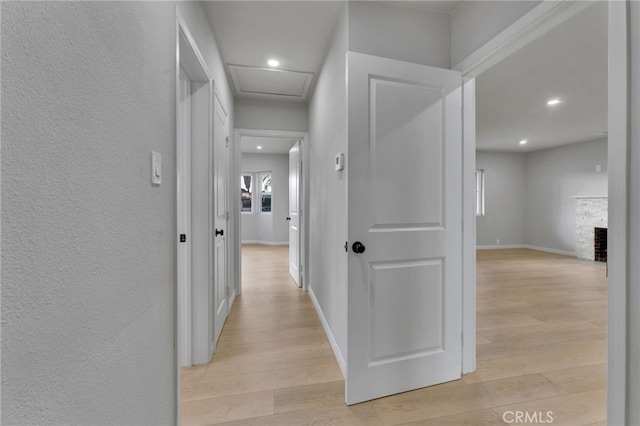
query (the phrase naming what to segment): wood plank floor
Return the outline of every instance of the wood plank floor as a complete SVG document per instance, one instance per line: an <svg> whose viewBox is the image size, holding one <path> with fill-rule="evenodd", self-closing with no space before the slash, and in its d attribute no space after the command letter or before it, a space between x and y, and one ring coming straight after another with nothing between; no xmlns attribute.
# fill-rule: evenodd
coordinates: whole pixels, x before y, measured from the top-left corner
<svg viewBox="0 0 640 426"><path fill-rule="evenodd" d="M479 251L477 269L477 371L458 381L392 396L348 407L344 403L344 381L308 295L296 287L288 273L288 247L245 245L243 249L243 295L237 299L221 335L213 361L209 365L186 368L182 371L182 423L186 425L267 425L499 425L514 420L514 412L526 412L530 415L546 416L549 411L555 425L604 425L606 417L606 284L604 265L568 257L524 249ZM548 422L550 417L537 417Z"/></svg>

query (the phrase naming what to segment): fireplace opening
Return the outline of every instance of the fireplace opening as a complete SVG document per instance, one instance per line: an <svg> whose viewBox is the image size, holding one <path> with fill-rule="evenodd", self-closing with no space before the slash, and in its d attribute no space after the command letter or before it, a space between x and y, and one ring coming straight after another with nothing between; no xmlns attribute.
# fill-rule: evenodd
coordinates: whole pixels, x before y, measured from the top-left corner
<svg viewBox="0 0 640 426"><path fill-rule="evenodd" d="M607 261L607 228L600 228L596 227L594 230L594 261L605 262Z"/></svg>

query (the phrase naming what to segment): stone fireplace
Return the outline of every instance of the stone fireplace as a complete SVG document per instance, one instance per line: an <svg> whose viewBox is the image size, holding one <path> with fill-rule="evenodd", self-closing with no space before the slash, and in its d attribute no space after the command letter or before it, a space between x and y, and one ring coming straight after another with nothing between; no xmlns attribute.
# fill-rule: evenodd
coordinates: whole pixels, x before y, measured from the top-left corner
<svg viewBox="0 0 640 426"><path fill-rule="evenodd" d="M606 230L608 226L608 197L585 197L581 196L576 198L576 255L578 258L591 260L606 261ZM599 234L596 248L596 235ZM598 256L595 255L597 250L599 250ZM602 230L596 231L597 228Z"/></svg>

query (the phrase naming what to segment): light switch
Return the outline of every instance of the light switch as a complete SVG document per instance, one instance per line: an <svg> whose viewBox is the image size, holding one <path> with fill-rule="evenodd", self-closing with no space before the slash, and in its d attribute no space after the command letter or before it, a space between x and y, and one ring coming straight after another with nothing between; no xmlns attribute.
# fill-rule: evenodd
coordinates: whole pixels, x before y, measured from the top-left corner
<svg viewBox="0 0 640 426"><path fill-rule="evenodd" d="M595 167L595 171L597 172L601 172L601 165L596 165Z"/></svg>
<svg viewBox="0 0 640 426"><path fill-rule="evenodd" d="M159 153L151 151L151 180L152 184L160 185L161 181L161 156Z"/></svg>

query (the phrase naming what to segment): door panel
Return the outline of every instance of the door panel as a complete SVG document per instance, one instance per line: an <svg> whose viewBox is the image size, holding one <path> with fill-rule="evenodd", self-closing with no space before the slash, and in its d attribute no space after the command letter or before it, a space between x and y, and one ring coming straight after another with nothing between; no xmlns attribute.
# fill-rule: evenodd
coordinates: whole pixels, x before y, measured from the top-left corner
<svg viewBox="0 0 640 426"><path fill-rule="evenodd" d="M300 219L299 209L300 205L300 182L301 178L300 169L300 142L297 142L289 152L289 246L289 270L291 275L298 286L301 286L299 262L300 256L300 231L299 227Z"/></svg>
<svg viewBox="0 0 640 426"><path fill-rule="evenodd" d="M375 215L374 227L388 226L397 227L416 226L420 227L429 224L440 224L442 216L442 131L441 127L442 115L439 105L442 95L440 90L409 83L401 83L372 77L370 81L371 97L370 106L372 114L371 154L374 160L370 163L372 202Z"/></svg>
<svg viewBox="0 0 640 426"><path fill-rule="evenodd" d="M227 238L228 234L227 219L227 166L228 162L227 115L217 96L214 96L214 161L215 165L214 178L215 199L214 206L214 224L215 228L213 232L214 258L213 280L214 308L214 332L213 341L217 342L228 313L229 306L228 299L227 270Z"/></svg>
<svg viewBox="0 0 640 426"><path fill-rule="evenodd" d="M370 365L381 364L443 351L442 330L442 260L420 260L408 262L377 262L370 265L370 301L369 322L370 348L369 360Z"/></svg>
<svg viewBox="0 0 640 426"><path fill-rule="evenodd" d="M461 378L461 255L462 251L461 206L462 193L461 130L461 75L456 72L349 52L348 57L349 135L348 160L348 222L350 243L361 241L365 247L363 254L350 251L348 267L348 347L346 389L346 402L350 404Z"/></svg>

